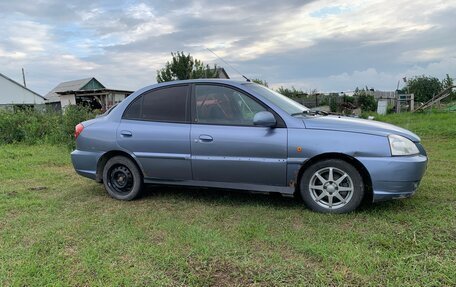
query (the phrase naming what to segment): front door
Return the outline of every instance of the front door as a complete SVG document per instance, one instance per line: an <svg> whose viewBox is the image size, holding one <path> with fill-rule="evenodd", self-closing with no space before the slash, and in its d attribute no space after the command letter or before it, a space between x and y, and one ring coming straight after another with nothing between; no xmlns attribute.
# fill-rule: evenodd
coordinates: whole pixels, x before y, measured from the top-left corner
<svg viewBox="0 0 456 287"><path fill-rule="evenodd" d="M273 128L253 126L253 117L257 112L267 110L267 108L246 94L238 90L221 85L197 84L194 89L192 104L193 111L192 115L191 138L192 163L193 179L200 181L208 181L282 186L286 185L287 129L282 127Z"/></svg>

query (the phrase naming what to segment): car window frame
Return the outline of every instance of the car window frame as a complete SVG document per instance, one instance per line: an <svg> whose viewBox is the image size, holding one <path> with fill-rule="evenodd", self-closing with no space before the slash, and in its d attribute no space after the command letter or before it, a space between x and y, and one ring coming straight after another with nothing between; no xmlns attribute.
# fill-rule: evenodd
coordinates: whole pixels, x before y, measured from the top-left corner
<svg viewBox="0 0 456 287"><path fill-rule="evenodd" d="M224 126L248 127L257 128L265 128L261 126L250 125L232 124L208 123L199 123L196 119L196 86L200 85L207 86L218 86L223 87L234 90L248 97L263 107L266 111L271 112L274 116L277 122L276 126L273 128L287 128L286 124L282 117L270 107L265 103L260 100L248 92L242 89L235 86L230 85L221 83L205 82L200 82L196 83L191 83L191 97L190 106L191 110L190 112L191 116L190 120L191 124L205 125Z"/></svg>
<svg viewBox="0 0 456 287"><path fill-rule="evenodd" d="M133 99L127 106L124 110L122 114L121 120L145 121L150 122L168 123L181 124L187 124L191 123L191 105L192 85L187 83L179 83L181 84L176 84L163 86L150 89L142 93ZM187 92L185 104L185 120L183 121L156 120L151 119L137 118L126 118L125 115L128 109L137 101L141 101L140 106L140 115L142 115L144 96L149 93L155 92L160 90L178 87L182 87L183 86L187 87Z"/></svg>

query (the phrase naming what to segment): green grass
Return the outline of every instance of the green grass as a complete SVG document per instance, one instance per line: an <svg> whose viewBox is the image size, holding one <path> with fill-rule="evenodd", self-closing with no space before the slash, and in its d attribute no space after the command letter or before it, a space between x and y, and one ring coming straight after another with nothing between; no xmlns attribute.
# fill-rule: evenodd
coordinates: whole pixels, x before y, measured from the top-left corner
<svg viewBox="0 0 456 287"><path fill-rule="evenodd" d="M0 145L0 286L97 286L101 285L130 286L247 286L333 285L430 286L456 286L456 190L455 186L456 146L456 114L400 114L381 118L417 132L421 137L430 157L429 167L416 196L410 199L382 203L368 206L354 213L345 215L329 215L312 213L293 199L218 190L148 187L142 199L130 202L119 202L108 197L101 185L76 175L71 166L68 148L46 145Z"/></svg>

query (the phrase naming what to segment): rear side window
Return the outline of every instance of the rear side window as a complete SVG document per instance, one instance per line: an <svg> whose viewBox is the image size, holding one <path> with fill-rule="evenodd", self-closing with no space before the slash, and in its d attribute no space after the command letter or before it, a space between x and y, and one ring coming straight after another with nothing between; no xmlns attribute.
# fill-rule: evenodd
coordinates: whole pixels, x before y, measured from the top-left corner
<svg viewBox="0 0 456 287"><path fill-rule="evenodd" d="M164 88L145 93L139 98L132 102L124 113L123 118L128 119L148 120L152 121L173 122L185 122L186 118L189 87L187 86L175 86L173 87Z"/></svg>
<svg viewBox="0 0 456 287"><path fill-rule="evenodd" d="M141 119L141 112L142 96L139 96L139 97L133 100L133 101L127 108L123 115L123 118L128 119Z"/></svg>

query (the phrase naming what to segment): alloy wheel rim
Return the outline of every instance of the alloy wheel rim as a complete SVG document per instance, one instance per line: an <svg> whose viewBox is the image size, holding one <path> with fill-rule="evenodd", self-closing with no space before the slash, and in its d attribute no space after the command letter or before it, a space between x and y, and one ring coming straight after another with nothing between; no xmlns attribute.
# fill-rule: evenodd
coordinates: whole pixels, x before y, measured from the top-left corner
<svg viewBox="0 0 456 287"><path fill-rule="evenodd" d="M318 205L327 209L338 209L348 204L353 196L354 190L353 182L350 176L342 170L334 167L325 167L315 172L312 176L309 185L310 194L312 198Z"/></svg>

